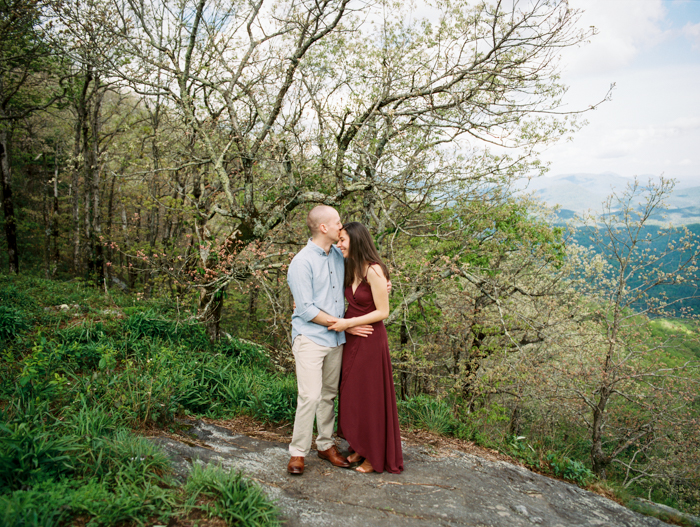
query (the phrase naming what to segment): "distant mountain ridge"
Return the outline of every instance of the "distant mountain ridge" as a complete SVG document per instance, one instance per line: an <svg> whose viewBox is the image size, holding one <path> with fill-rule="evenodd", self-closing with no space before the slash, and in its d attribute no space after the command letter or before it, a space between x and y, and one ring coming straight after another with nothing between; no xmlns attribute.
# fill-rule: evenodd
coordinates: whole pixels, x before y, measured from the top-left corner
<svg viewBox="0 0 700 527"><path fill-rule="evenodd" d="M610 172L600 174L580 173L537 178L531 180L518 191L525 193L532 193L550 206L560 205L559 216L563 221L586 211L601 212L603 200L614 191L621 193L632 180ZM652 217L652 222L657 224L670 222L676 225L700 223L700 176L685 179L676 184L673 194L667 199L668 210L660 211ZM644 175L637 178L640 183L645 184L650 178L658 180L658 177Z"/></svg>

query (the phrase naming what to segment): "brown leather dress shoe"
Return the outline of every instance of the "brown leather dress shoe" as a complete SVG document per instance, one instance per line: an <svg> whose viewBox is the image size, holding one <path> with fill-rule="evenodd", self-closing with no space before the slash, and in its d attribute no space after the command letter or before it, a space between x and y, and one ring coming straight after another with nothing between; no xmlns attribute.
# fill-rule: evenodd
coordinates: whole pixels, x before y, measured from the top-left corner
<svg viewBox="0 0 700 527"><path fill-rule="evenodd" d="M303 474L304 470L304 456L292 456L288 464L287 469L287 473L294 475L299 475Z"/></svg>
<svg viewBox="0 0 700 527"><path fill-rule="evenodd" d="M333 465L338 467L345 468L349 468L350 464L345 457L342 456L335 445L324 451L318 451L318 457L322 459L330 461Z"/></svg>

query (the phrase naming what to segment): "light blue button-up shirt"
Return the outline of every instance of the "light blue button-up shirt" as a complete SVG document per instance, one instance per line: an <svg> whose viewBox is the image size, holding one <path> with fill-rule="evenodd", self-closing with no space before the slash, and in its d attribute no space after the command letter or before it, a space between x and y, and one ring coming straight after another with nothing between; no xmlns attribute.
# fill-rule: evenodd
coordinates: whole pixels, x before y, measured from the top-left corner
<svg viewBox="0 0 700 527"><path fill-rule="evenodd" d="M333 316L342 318L344 314L344 259L340 250L333 245L327 255L321 247L309 240L307 244L293 259L288 269L287 280L296 304L296 308L292 316L292 341L299 335L304 335L315 343L321 346L335 347L345 343L345 333L329 330L324 326L311 322L321 311Z"/></svg>

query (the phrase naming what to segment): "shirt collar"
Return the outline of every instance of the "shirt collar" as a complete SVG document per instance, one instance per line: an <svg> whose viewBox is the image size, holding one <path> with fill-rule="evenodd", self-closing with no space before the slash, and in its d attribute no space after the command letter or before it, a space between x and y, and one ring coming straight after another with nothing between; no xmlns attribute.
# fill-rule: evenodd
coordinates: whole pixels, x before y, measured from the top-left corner
<svg viewBox="0 0 700 527"><path fill-rule="evenodd" d="M319 246L313 242L311 238L310 237L307 243L307 247L309 248L318 255L327 256L326 252ZM330 250L329 253L330 255Z"/></svg>

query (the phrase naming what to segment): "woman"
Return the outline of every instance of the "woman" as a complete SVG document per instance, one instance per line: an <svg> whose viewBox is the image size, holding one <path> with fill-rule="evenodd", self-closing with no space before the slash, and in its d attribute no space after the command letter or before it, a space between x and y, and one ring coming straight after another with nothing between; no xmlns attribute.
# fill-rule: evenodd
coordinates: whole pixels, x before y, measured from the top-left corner
<svg viewBox="0 0 700 527"><path fill-rule="evenodd" d="M342 331L358 325L371 324L375 331L368 337L359 337L346 333L339 393L339 427L353 452L347 459L352 463L364 460L356 470L363 473L382 472L399 473L403 471L403 462L395 393L386 329L382 321L389 315L389 305L387 283L389 276L388 269L379 257L368 229L358 222L351 222L343 226L337 246L345 258L345 296L349 305L343 319L332 321L331 330Z"/></svg>

